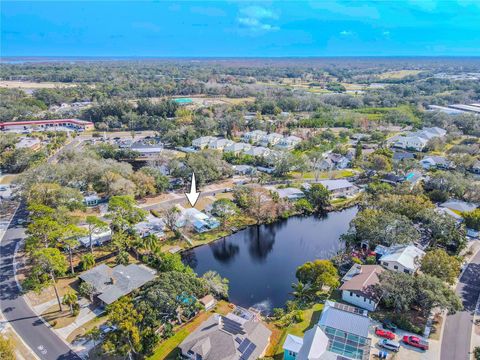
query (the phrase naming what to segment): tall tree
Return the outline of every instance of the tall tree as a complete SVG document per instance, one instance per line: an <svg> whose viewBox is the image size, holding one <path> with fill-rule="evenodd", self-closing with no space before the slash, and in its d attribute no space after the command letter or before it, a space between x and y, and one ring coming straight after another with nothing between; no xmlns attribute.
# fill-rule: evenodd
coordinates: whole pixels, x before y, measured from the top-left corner
<svg viewBox="0 0 480 360"><path fill-rule="evenodd" d="M328 190L321 184L311 184L310 188L305 191L306 198L310 203L314 209L316 213L321 213L325 212L330 205L330 194Z"/></svg>
<svg viewBox="0 0 480 360"><path fill-rule="evenodd" d="M100 219L96 216L92 215L90 215L86 217L86 222L88 226L89 242L90 252L93 253L93 234L94 234L98 232L104 231L108 229L108 224Z"/></svg>
<svg viewBox="0 0 480 360"><path fill-rule="evenodd" d="M421 261L421 266L420 268L423 273L436 277L450 284L453 284L457 278L460 272L461 266L460 262L456 257L448 255L446 251L442 249L436 249L434 250L428 251Z"/></svg>

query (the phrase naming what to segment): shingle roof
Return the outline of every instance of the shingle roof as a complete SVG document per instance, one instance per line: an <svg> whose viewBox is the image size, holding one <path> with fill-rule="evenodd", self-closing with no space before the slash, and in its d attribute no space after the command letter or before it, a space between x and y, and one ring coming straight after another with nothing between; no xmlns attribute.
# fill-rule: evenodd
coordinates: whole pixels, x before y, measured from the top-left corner
<svg viewBox="0 0 480 360"><path fill-rule="evenodd" d="M98 298L107 304L111 304L112 303L121 297L140 287L149 281L153 280L155 276L155 271L142 265L131 264L127 266L121 265L111 268L105 264L101 264L92 269L87 271L79 276L80 279L93 285L97 293L99 293Z"/></svg>
<svg viewBox="0 0 480 360"><path fill-rule="evenodd" d="M352 270L354 270L347 279L342 285L339 289L341 290L354 291L362 294L368 297L374 298L375 296L372 286L379 283L379 279L378 275L385 270L381 266L377 265L367 265L355 266L359 264L354 264L347 274L346 277Z"/></svg>

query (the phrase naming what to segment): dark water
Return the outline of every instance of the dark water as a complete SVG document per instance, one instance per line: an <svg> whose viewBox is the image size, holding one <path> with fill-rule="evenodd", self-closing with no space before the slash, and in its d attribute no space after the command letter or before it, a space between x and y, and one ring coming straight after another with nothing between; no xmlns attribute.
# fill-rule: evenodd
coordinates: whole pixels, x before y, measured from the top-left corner
<svg viewBox="0 0 480 360"><path fill-rule="evenodd" d="M184 252L183 257L184 262L188 264L200 275L210 270L215 270L223 277L228 278L230 282L229 287L230 300L235 304L246 307L254 306L264 311L269 311L273 308L283 306L290 297L291 284L296 282L295 273L297 267L308 261L316 259L329 259L342 247L338 237L347 231L350 222L357 212L357 208L351 208L343 211L330 213L325 218L309 217L294 217L268 225L263 225L259 227L253 226L218 241Z"/></svg>

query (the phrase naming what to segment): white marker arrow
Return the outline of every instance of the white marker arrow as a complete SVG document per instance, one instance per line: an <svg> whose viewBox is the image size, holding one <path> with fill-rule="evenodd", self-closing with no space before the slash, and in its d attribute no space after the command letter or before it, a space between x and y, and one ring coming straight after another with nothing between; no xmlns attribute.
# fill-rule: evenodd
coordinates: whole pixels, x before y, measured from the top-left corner
<svg viewBox="0 0 480 360"><path fill-rule="evenodd" d="M197 192L196 186L196 182L195 175L193 172L192 174L190 193L185 193L186 196L192 207L194 207L199 197L200 193L201 192Z"/></svg>

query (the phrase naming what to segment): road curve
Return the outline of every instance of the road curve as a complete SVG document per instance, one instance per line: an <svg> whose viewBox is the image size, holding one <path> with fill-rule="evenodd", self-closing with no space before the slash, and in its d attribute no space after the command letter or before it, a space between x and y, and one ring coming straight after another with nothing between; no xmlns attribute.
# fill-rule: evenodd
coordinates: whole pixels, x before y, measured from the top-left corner
<svg viewBox="0 0 480 360"><path fill-rule="evenodd" d="M471 261L460 279L456 289L456 293L462 300L464 310L447 316L443 333L441 352L441 360L466 360L470 359L470 352L471 334L473 327L473 323L475 308L480 295L480 250Z"/></svg>
<svg viewBox="0 0 480 360"><path fill-rule="evenodd" d="M11 223L4 236L0 241L0 308L4 316L24 342L32 349L41 360L80 360L81 358L77 355L37 316L24 300L15 279L14 262L14 255L17 244L24 236L24 229L20 226L16 225L19 218L26 218L25 209L21 207L17 211Z"/></svg>

